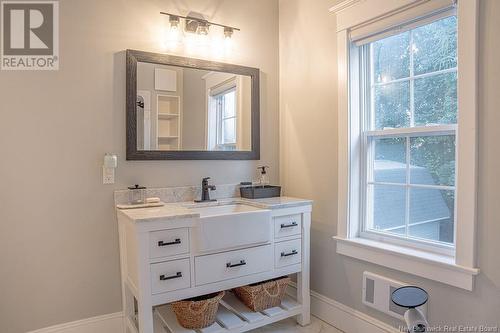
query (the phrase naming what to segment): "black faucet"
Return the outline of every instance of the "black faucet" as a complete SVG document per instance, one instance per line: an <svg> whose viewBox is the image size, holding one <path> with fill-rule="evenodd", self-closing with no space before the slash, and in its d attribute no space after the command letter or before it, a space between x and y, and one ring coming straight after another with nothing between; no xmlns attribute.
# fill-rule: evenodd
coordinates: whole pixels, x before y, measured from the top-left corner
<svg viewBox="0 0 500 333"><path fill-rule="evenodd" d="M210 177L207 177L202 179L202 191L201 200L195 200L195 202L202 202L217 201L214 199L210 199L210 195L209 191L212 190L216 190L216 186L214 185L209 185L208 183L208 179L209 181Z"/></svg>

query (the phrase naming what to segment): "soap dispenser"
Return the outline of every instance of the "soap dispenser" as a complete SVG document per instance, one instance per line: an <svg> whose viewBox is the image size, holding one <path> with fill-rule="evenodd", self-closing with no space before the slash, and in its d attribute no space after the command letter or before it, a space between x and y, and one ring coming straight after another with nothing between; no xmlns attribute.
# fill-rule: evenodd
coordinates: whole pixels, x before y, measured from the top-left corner
<svg viewBox="0 0 500 333"><path fill-rule="evenodd" d="M146 187L140 186L137 183L136 185L128 187L129 193L129 204L133 205L144 204L146 203Z"/></svg>
<svg viewBox="0 0 500 333"><path fill-rule="evenodd" d="M256 169L260 170L260 172L259 185L264 186L269 185L270 183L269 178L267 174L267 170L266 169L270 167L266 166L260 166Z"/></svg>

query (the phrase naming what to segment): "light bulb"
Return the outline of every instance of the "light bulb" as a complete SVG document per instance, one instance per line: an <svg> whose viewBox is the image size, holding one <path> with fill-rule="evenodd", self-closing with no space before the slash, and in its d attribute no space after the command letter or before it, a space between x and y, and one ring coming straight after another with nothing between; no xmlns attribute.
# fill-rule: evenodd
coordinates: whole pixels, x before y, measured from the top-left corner
<svg viewBox="0 0 500 333"><path fill-rule="evenodd" d="M179 17L174 15L170 15L169 18L169 22L172 30L173 29L178 29L178 24L179 26L180 19Z"/></svg>
<svg viewBox="0 0 500 333"><path fill-rule="evenodd" d="M165 47L170 50L176 49L178 44L180 35L179 26L179 21L180 21L178 16L171 15L169 18L170 27L167 29L166 34Z"/></svg>
<svg viewBox="0 0 500 333"><path fill-rule="evenodd" d="M232 35L234 31L234 29L230 27L224 27L224 35L226 40L231 39Z"/></svg>
<svg viewBox="0 0 500 333"><path fill-rule="evenodd" d="M233 46L233 42L231 37L225 36L223 43L224 45L224 49L226 53L229 52L231 52Z"/></svg>

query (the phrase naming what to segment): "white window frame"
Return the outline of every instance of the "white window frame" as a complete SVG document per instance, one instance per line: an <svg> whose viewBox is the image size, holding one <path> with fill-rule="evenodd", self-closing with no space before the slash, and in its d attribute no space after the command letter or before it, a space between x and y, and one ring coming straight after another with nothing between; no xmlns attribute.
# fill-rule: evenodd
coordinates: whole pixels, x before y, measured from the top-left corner
<svg viewBox="0 0 500 333"><path fill-rule="evenodd" d="M360 226L359 236L382 242L390 242L400 245L434 252L454 257L454 243L450 244L412 237L406 238L388 233L367 228L368 224L366 210L370 205L370 199L366 192L368 185L386 185L416 188L424 188L442 190L451 190L455 193L455 186L410 184L409 174L405 184L386 183L374 181L368 182L368 175L372 173L369 164L372 154L373 145L370 144L370 140L387 137L392 138L397 137L406 139L406 153L409 153L410 138L432 135L438 136L451 135L456 136L457 124L450 124L419 126L414 126L414 83L416 79L435 76L448 73L457 73L457 66L451 68L415 75L413 65L413 54L410 54L410 67L409 76L389 81L373 83L374 69L370 67L373 55L369 45L376 37L372 37L366 44L358 47L351 42L350 51L350 58L356 52L362 56L354 58L361 60L355 66L360 66L362 72L363 88L359 88L366 105L360 108L364 118L361 127L369 127L369 130L362 128L360 152L362 157L361 180L362 196L360 201ZM373 115L366 112L373 113L374 105L373 95L375 87L387 85L398 82L409 82L410 96L410 127L376 130L372 130L375 119ZM457 15L455 9L451 8L431 17L413 23L402 32L448 17ZM409 226L409 201L408 191L406 191L406 205L405 228ZM381 33L380 39L387 37L387 34ZM412 44L412 33L408 43ZM407 160L407 175L409 172L409 165ZM433 220L425 223L437 221Z"/></svg>
<svg viewBox="0 0 500 333"><path fill-rule="evenodd" d="M234 147L236 150L237 140L237 120L238 116L237 103L237 87L235 82L234 86L217 94L212 97L218 105L216 107L217 127L216 142L216 146L218 150L225 147ZM224 117L223 114L224 111L222 106L220 104L219 97L228 93L234 91L235 95L234 108L234 115L229 117ZM231 143L223 143L222 138L224 129L223 127L224 121L228 120L230 119L235 119L235 142Z"/></svg>
<svg viewBox="0 0 500 333"><path fill-rule="evenodd" d="M346 0L331 8L337 19L338 105L339 136L338 163L338 223L336 240L338 253L374 263L469 290L473 290L474 276L480 272L476 267L475 248L476 226L477 112L477 82L478 0L457 0L456 7L458 33L457 38L458 70L457 85L459 112L456 129L440 126L428 129L432 131L456 131L457 159L456 167L455 246L454 251L436 251L434 246L422 246L412 247L406 242L387 242L382 238L366 238L361 235L360 196L362 168L360 147L362 138L359 126L352 126L360 123L359 91L349 89L361 75L357 66L350 66L351 37L352 31L375 34L386 31L381 29L389 23L403 24L453 5L453 0L395 0ZM379 30L370 31L372 26Z"/></svg>

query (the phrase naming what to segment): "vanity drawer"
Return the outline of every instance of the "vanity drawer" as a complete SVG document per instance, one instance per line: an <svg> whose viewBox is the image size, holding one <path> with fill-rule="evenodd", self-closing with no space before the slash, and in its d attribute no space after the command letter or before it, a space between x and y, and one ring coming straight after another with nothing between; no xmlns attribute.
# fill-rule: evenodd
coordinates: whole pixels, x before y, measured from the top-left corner
<svg viewBox="0 0 500 333"><path fill-rule="evenodd" d="M268 271L273 269L273 262L272 255L273 249L271 244L263 246L240 250L216 254L197 257L195 259L195 280L197 286L244 276Z"/></svg>
<svg viewBox="0 0 500 333"><path fill-rule="evenodd" d="M297 239L295 240L287 241L275 244L275 267L278 268L301 263L301 239Z"/></svg>
<svg viewBox="0 0 500 333"><path fill-rule="evenodd" d="M188 228L181 228L177 229L173 229L151 232L150 235L150 258L164 257L182 254L189 252L189 233Z"/></svg>
<svg viewBox="0 0 500 333"><path fill-rule="evenodd" d="M176 290L182 289L190 287L190 263L189 259L183 259L181 260L177 260L166 262L151 264L152 293L154 294Z"/></svg>
<svg viewBox="0 0 500 333"><path fill-rule="evenodd" d="M275 238L279 238L289 236L300 235L302 227L302 214L295 214L291 215L280 216L274 217L274 222Z"/></svg>

